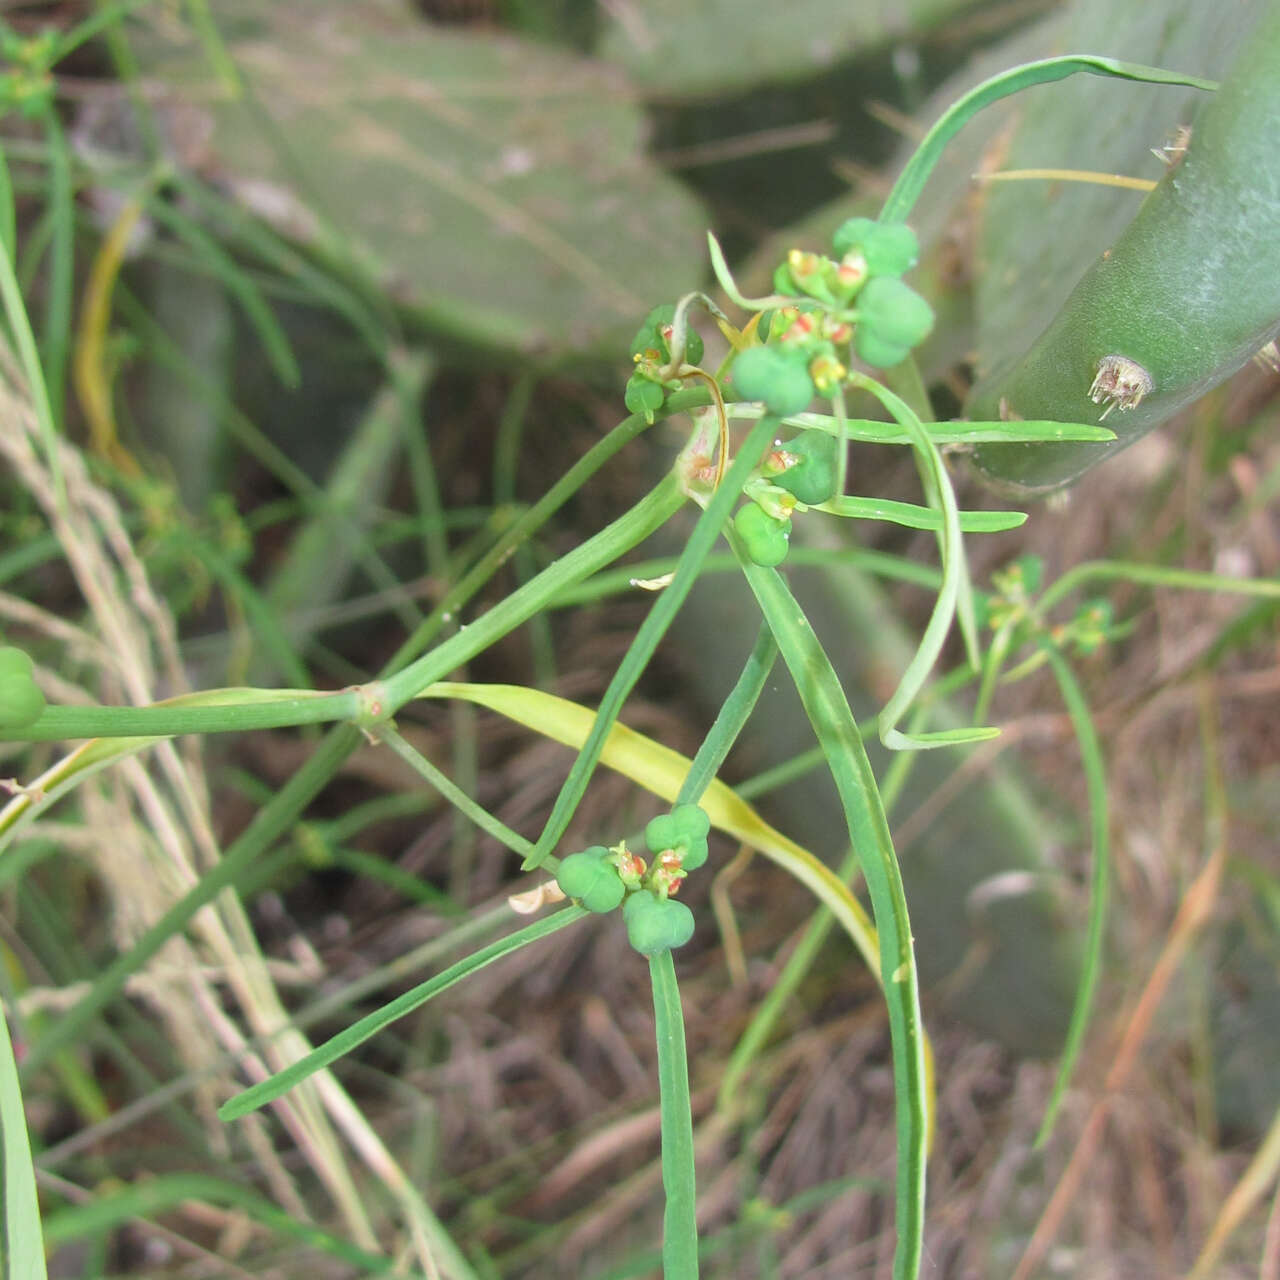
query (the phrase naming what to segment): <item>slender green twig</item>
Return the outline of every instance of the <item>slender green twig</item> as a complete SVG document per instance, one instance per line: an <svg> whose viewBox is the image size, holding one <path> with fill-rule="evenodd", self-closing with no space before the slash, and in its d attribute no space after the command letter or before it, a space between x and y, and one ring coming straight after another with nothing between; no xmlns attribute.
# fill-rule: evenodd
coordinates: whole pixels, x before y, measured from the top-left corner
<svg viewBox="0 0 1280 1280"><path fill-rule="evenodd" d="M922 1257L929 1094L917 975L908 912L898 864L875 777L839 679L809 623L778 571L760 567L747 559L735 534L730 539L750 586L772 630L826 758L842 804L853 849L857 853L871 898L879 940L880 968L889 1016L894 1075L898 1158L896 1209L898 1240L894 1266L895 1280L914 1280Z"/></svg>
<svg viewBox="0 0 1280 1280"><path fill-rule="evenodd" d="M1086 780L1092 848L1092 867L1088 923L1079 983L1059 1067L1036 1142L1038 1147L1048 1139L1083 1044L1100 973L1109 901L1110 873L1109 818L1106 773L1101 746L1084 696L1068 663L1047 638L1041 646L1055 675L1079 745Z"/></svg>
<svg viewBox="0 0 1280 1280"><path fill-rule="evenodd" d="M695 1280L698 1275L698 1242L696 1224L696 1185L692 1117L683 1014L671 951L667 949L649 959L654 1003L660 1098L662 1171L665 1199L662 1253L664 1280Z"/></svg>
<svg viewBox="0 0 1280 1280"><path fill-rule="evenodd" d="M639 678L698 577L704 560L717 540L744 483L773 436L776 421L764 417L754 425L717 490L711 498L690 535L671 580L651 608L603 696L592 731L569 772L535 848L523 866L527 870L542 864L555 848L582 796L609 734L631 689Z"/></svg>
<svg viewBox="0 0 1280 1280"><path fill-rule="evenodd" d="M1110 58L1087 55L1068 55L1027 63L996 75L978 85L952 104L926 134L887 196L880 214L881 222L901 222L908 218L928 178L949 142L978 111L996 101L1031 87L1056 81L1081 73L1152 83L1212 90L1217 88L1216 82Z"/></svg>
<svg viewBox="0 0 1280 1280"><path fill-rule="evenodd" d="M734 687L725 699L712 725L695 756L674 804L679 805L696 803L716 775L751 714L764 688L777 656L777 645L772 633L766 625L762 625L752 649Z"/></svg>

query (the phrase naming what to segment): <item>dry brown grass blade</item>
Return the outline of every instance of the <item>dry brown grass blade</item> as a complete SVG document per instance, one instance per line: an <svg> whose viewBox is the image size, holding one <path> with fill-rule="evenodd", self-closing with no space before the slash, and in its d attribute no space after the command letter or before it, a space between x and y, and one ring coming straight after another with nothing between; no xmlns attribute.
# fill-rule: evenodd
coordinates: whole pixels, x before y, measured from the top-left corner
<svg viewBox="0 0 1280 1280"><path fill-rule="evenodd" d="M1209 1280L1215 1273L1215 1266L1226 1243L1244 1219L1265 1194L1280 1168L1280 1111L1273 1119L1263 1143L1222 1206L1187 1280Z"/></svg>
<svg viewBox="0 0 1280 1280"><path fill-rule="evenodd" d="M1218 894L1227 853L1224 840L1219 841L1183 898L1164 945L1132 1014L1128 1017L1126 1033L1105 1080L1103 1095L1094 1105L1072 1155L1020 1261L1012 1280L1029 1280L1057 1234L1067 1212L1079 1193L1082 1181L1101 1138L1108 1117L1113 1095L1123 1088L1133 1068L1157 1010L1193 939L1209 918Z"/></svg>
<svg viewBox="0 0 1280 1280"><path fill-rule="evenodd" d="M59 441L56 453L70 502L60 501L38 443L38 428L20 372L7 346L0 341L0 455L44 512L85 603L87 620L83 635L43 626L46 635L101 656L94 689L67 689L79 700L109 700L140 705L153 701L158 687L186 688L175 624L165 601L156 594L113 495L95 480L75 446ZM229 1136L214 1115L216 1103L236 1088L230 1077L208 1078L199 1068L226 1051L251 1078L261 1079L311 1051L307 1039L293 1028L242 902L228 891L197 915L188 934L171 939L156 963L134 977L129 989L142 992L164 1023L170 1042L194 1074L197 1112L205 1122L210 1151L225 1155ZM123 952L222 856L214 834L200 742L190 739L150 747L148 764L129 758L79 786L80 800L93 831L92 862L111 906L117 945ZM399 1204L411 1246L425 1271L434 1276L442 1232L420 1195L365 1117L330 1072L320 1072L274 1108L305 1162L329 1194L354 1243L373 1252L380 1248L366 1195L343 1139ZM309 1217L288 1159L268 1143L253 1141L255 1156L277 1203L301 1221ZM262 1050L256 1052L239 1020L224 1010L224 984ZM18 607L6 599L4 613Z"/></svg>

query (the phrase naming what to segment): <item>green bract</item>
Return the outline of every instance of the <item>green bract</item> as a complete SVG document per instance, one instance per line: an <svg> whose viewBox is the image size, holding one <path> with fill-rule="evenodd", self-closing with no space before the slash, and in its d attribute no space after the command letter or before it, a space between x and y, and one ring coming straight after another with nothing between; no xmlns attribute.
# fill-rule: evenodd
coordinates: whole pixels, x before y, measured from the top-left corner
<svg viewBox="0 0 1280 1280"><path fill-rule="evenodd" d="M917 264L919 257L919 247L917 237L910 227L900 223L881 224L869 218L857 217L848 220L837 230L833 238L834 252L841 258L853 251L861 252L870 277L899 276Z"/></svg>
<svg viewBox="0 0 1280 1280"><path fill-rule="evenodd" d="M13 647L2 647L0 651L0 731L22 729L34 723L44 710L47 701L33 678L34 663L25 652Z"/></svg>
<svg viewBox="0 0 1280 1280"><path fill-rule="evenodd" d="M556 877L557 883L566 896L576 899L591 912L606 913L618 907L626 893L617 869L609 859L609 852L604 846L594 846L584 851L570 855L561 862Z"/></svg>
<svg viewBox="0 0 1280 1280"><path fill-rule="evenodd" d="M791 519L781 520L770 516L754 502L750 502L738 510L734 518L734 526L743 543L747 554L754 563L766 567L774 567L786 558L791 530Z"/></svg>
<svg viewBox="0 0 1280 1280"><path fill-rule="evenodd" d="M911 348L921 342L932 330L935 315L928 302L912 288L896 278L885 276L870 280L858 296L859 336L869 332L886 345Z"/></svg>
<svg viewBox="0 0 1280 1280"><path fill-rule="evenodd" d="M646 891L640 891L629 896L622 910L630 942L634 949L647 957L684 945L694 933L694 917L687 906L671 898L661 899Z"/></svg>
<svg viewBox="0 0 1280 1280"><path fill-rule="evenodd" d="M661 385L636 372L627 382L624 395L624 402L630 413L643 415L652 424L655 411L663 405L666 393Z"/></svg>
<svg viewBox="0 0 1280 1280"><path fill-rule="evenodd" d="M802 503L813 505L827 501L836 493L839 443L833 435L819 430L807 430L788 441L781 447L785 452L799 457L799 461L773 479L774 483L790 492Z"/></svg>
<svg viewBox="0 0 1280 1280"><path fill-rule="evenodd" d="M800 291L793 278L787 263L783 262L776 267L773 274L772 281L774 292L780 294L788 296L799 296Z"/></svg>
<svg viewBox="0 0 1280 1280"><path fill-rule="evenodd" d="M633 358L652 359L665 364L671 357L669 345L662 330L673 323L676 309L675 304L663 304L650 311L631 344L630 353ZM705 351L701 337L691 326L686 331L685 360L692 364L699 364Z"/></svg>
<svg viewBox="0 0 1280 1280"><path fill-rule="evenodd" d="M656 856L668 851L678 853L684 870L694 870L704 864L708 855L707 835L710 829L710 819L699 806L691 804L677 806L671 813L657 816L648 823L645 830L645 841L650 852Z"/></svg>
<svg viewBox="0 0 1280 1280"><path fill-rule="evenodd" d="M770 413L785 417L799 413L806 409L816 392L802 352L791 356L771 346L750 347L736 358L732 372L733 385L741 399L763 402Z"/></svg>

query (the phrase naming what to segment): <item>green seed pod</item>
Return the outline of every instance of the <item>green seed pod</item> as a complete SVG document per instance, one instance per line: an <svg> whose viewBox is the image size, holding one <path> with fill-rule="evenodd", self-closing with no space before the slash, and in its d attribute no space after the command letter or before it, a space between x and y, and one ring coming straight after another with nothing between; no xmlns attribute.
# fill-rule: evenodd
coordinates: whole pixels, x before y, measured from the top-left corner
<svg viewBox="0 0 1280 1280"><path fill-rule="evenodd" d="M736 358L732 371L732 383L741 399L763 402L770 413L784 418L805 411L815 394L815 388L802 352L787 354L772 346L750 347Z"/></svg>
<svg viewBox="0 0 1280 1280"><path fill-rule="evenodd" d="M916 265L919 259L919 245L915 233L906 224L894 223L883 224L865 217L855 217L848 220L838 228L833 238L833 247L837 257L842 258L852 252L859 252L865 261L869 277L899 276Z"/></svg>
<svg viewBox="0 0 1280 1280"><path fill-rule="evenodd" d="M22 650L12 647L0 648L0 731L14 731L24 729L37 721L47 705L45 697L33 679L34 665L30 657Z"/></svg>
<svg viewBox="0 0 1280 1280"><path fill-rule="evenodd" d="M30 678L34 673L34 664L27 652L12 646L0 647L0 678L4 678L21 675Z"/></svg>
<svg viewBox="0 0 1280 1280"><path fill-rule="evenodd" d="M595 846L587 850L567 856L560 864L556 878L558 885L567 896L578 900L591 912L606 913L618 907L625 895L625 889L616 868L609 860L609 852L604 846Z"/></svg>
<svg viewBox="0 0 1280 1280"><path fill-rule="evenodd" d="M688 803L676 806L672 811L671 817L683 838L694 839L706 838L710 831L711 823L708 814L697 804Z"/></svg>
<svg viewBox="0 0 1280 1280"><path fill-rule="evenodd" d="M791 526L791 519L779 520L769 515L753 501L739 509L734 518L734 528L742 540L747 554L753 562L764 567L774 567L784 560L788 551Z"/></svg>
<svg viewBox="0 0 1280 1280"><path fill-rule="evenodd" d="M665 389L659 384L636 372L627 382L624 394L624 402L630 413L643 415L649 423L653 422L655 413L664 403L666 395Z"/></svg>
<svg viewBox="0 0 1280 1280"><path fill-rule="evenodd" d="M694 918L688 907L674 899L661 899L643 890L629 896L622 910L630 942L634 949L646 956L653 956L683 945L692 937L694 930Z"/></svg>
<svg viewBox="0 0 1280 1280"><path fill-rule="evenodd" d="M884 341L872 330L859 326L854 337L854 350L863 362L875 368L891 368L903 362L910 354L910 348Z"/></svg>
<svg viewBox="0 0 1280 1280"><path fill-rule="evenodd" d="M1221 89L1204 100L1194 120L1186 154L1167 173L1118 240L1085 274L1053 321L1025 355L979 382L965 408L974 420L1044 419L1086 423L1101 421L1116 433L1116 441L979 445L973 457L980 472L1008 493L1043 493L1070 483L1091 467L1126 447L1229 376L1280 332L1280 243L1276 212L1280 202L1280 8L1272 3L1242 50Z"/></svg>
<svg viewBox="0 0 1280 1280"><path fill-rule="evenodd" d="M885 276L871 279L858 295L857 306L860 334L868 331L885 344L908 348L918 345L932 330L934 319L932 307L920 294L897 278Z"/></svg>
<svg viewBox="0 0 1280 1280"><path fill-rule="evenodd" d="M684 870L694 870L704 864L708 856L708 835L710 828L710 819L698 805L687 804L676 807L671 813L657 816L648 823L645 832L645 841L650 852L656 856L670 850L678 853Z"/></svg>
<svg viewBox="0 0 1280 1280"><path fill-rule="evenodd" d="M833 435L819 430L807 430L782 445L783 452L799 457L799 461L774 478L774 483L790 492L802 503L813 505L827 501L836 493L839 443Z"/></svg>

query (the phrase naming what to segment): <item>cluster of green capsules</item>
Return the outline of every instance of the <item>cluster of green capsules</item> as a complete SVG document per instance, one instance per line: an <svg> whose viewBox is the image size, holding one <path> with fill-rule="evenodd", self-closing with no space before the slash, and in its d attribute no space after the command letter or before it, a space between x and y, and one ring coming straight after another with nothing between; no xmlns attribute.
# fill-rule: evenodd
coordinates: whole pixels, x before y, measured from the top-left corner
<svg viewBox="0 0 1280 1280"><path fill-rule="evenodd" d="M794 249L774 273L775 293L797 301L765 312L758 325L766 340L739 353L732 366L731 387L740 399L761 402L767 413L781 419L804 412L815 396L838 393L853 355L872 368L887 368L902 363L933 328L934 314L928 302L900 278L918 261L919 247L915 234L906 224L884 224L860 216L844 222L833 237L833 257ZM736 514L733 523L748 556L757 564L774 567L787 556L793 511L830 501L838 487L840 442L829 430L803 429L770 451L760 471L765 484L750 487L747 502Z"/></svg>
<svg viewBox="0 0 1280 1280"><path fill-rule="evenodd" d="M684 804L649 821L643 837L651 858L650 862L626 848L625 842L613 847L594 846L566 857L560 864L555 878L561 890L588 910L603 914L621 907L631 946L647 957L684 945L693 936L694 920L691 910L675 898L687 873L703 865L708 857L709 816L696 804Z"/></svg>

